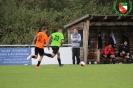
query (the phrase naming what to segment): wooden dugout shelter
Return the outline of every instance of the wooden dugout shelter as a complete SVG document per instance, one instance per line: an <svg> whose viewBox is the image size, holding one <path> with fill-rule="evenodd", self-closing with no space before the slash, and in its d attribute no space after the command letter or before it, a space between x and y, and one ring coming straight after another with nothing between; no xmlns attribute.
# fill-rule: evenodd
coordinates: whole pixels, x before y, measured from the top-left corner
<svg viewBox="0 0 133 88"><path fill-rule="evenodd" d="M72 22L65 25L65 26L63 27L68 29L68 43L71 43L70 35L71 35L73 29L76 28L78 29L80 34L81 34L82 39L82 43L80 51L80 59L85 61L87 62L91 61L95 61L100 62L101 49L100 51L98 48L98 32L100 32L100 31L105 33L105 35L103 39L103 47L109 43L109 37L111 32L113 32L115 36L116 42L117 42L116 45L115 51L117 52L118 49L117 48L122 42L122 36L125 30L128 33L130 42L130 46L133 47L133 15L124 16L114 15L92 15L88 14ZM90 45L88 49L88 46L88 38L90 41ZM131 53L133 53L133 48L130 49Z"/></svg>

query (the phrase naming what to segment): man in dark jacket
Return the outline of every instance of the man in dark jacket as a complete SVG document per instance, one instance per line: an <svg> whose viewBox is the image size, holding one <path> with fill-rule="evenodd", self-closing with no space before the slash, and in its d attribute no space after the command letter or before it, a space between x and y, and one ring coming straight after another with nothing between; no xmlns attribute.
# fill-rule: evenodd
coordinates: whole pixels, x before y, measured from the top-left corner
<svg viewBox="0 0 133 88"><path fill-rule="evenodd" d="M109 59L107 58L112 59L112 63L115 64L115 60L114 49L110 43L108 46L105 46L102 52L102 54L104 58L104 64L107 64L107 59Z"/></svg>
<svg viewBox="0 0 133 88"><path fill-rule="evenodd" d="M128 41L127 42L129 46L129 37L127 32L125 31L123 35L122 43L124 43L124 41Z"/></svg>
<svg viewBox="0 0 133 88"><path fill-rule="evenodd" d="M129 63L130 59L130 55L129 57L130 53L129 55L130 51L130 48L127 43L127 41L124 41L124 43L120 45L118 49L119 53L117 54L121 57L125 57L123 58L127 59L127 63Z"/></svg>
<svg viewBox="0 0 133 88"><path fill-rule="evenodd" d="M98 49L102 49L102 35L100 31L98 34Z"/></svg>

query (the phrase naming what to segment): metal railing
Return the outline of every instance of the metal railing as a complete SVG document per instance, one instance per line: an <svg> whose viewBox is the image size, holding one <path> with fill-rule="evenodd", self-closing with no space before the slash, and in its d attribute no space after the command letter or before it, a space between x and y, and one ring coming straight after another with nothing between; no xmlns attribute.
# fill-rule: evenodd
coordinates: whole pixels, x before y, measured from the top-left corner
<svg viewBox="0 0 133 88"><path fill-rule="evenodd" d="M13 45L6 45L2 44L4 45L0 45L0 47L35 47L35 45L26 44L24 45L17 45L19 44ZM62 47L66 47L71 46L71 44L63 44ZM43 46L46 47L46 45Z"/></svg>

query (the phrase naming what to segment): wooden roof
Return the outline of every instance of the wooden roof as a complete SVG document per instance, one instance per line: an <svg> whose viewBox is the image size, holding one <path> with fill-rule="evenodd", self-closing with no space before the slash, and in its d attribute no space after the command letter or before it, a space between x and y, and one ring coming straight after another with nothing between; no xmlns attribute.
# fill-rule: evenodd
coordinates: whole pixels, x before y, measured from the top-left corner
<svg viewBox="0 0 133 88"><path fill-rule="evenodd" d="M84 22L83 21L88 19L92 24L90 26L94 25L92 26L110 25L111 26L110 24L105 24L108 22L109 22L114 25L117 25L117 22L120 26L120 24L125 25L130 25L131 26L132 25L133 27L133 15L122 16L116 15L92 15L88 14L72 22L65 25L64 28L67 28L72 26L80 22ZM99 23L101 24L98 24Z"/></svg>

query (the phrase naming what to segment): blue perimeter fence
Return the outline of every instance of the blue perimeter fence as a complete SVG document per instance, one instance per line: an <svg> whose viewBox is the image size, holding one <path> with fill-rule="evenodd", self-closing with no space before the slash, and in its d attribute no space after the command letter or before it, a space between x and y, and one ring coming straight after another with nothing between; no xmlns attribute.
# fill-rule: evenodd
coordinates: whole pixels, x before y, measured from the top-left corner
<svg viewBox="0 0 133 88"><path fill-rule="evenodd" d="M31 55L31 47L36 47L33 45L0 45L0 65L31 65L32 61L31 63L31 59L29 60L25 59L30 55ZM62 47L66 47L71 46L71 44L63 44Z"/></svg>

